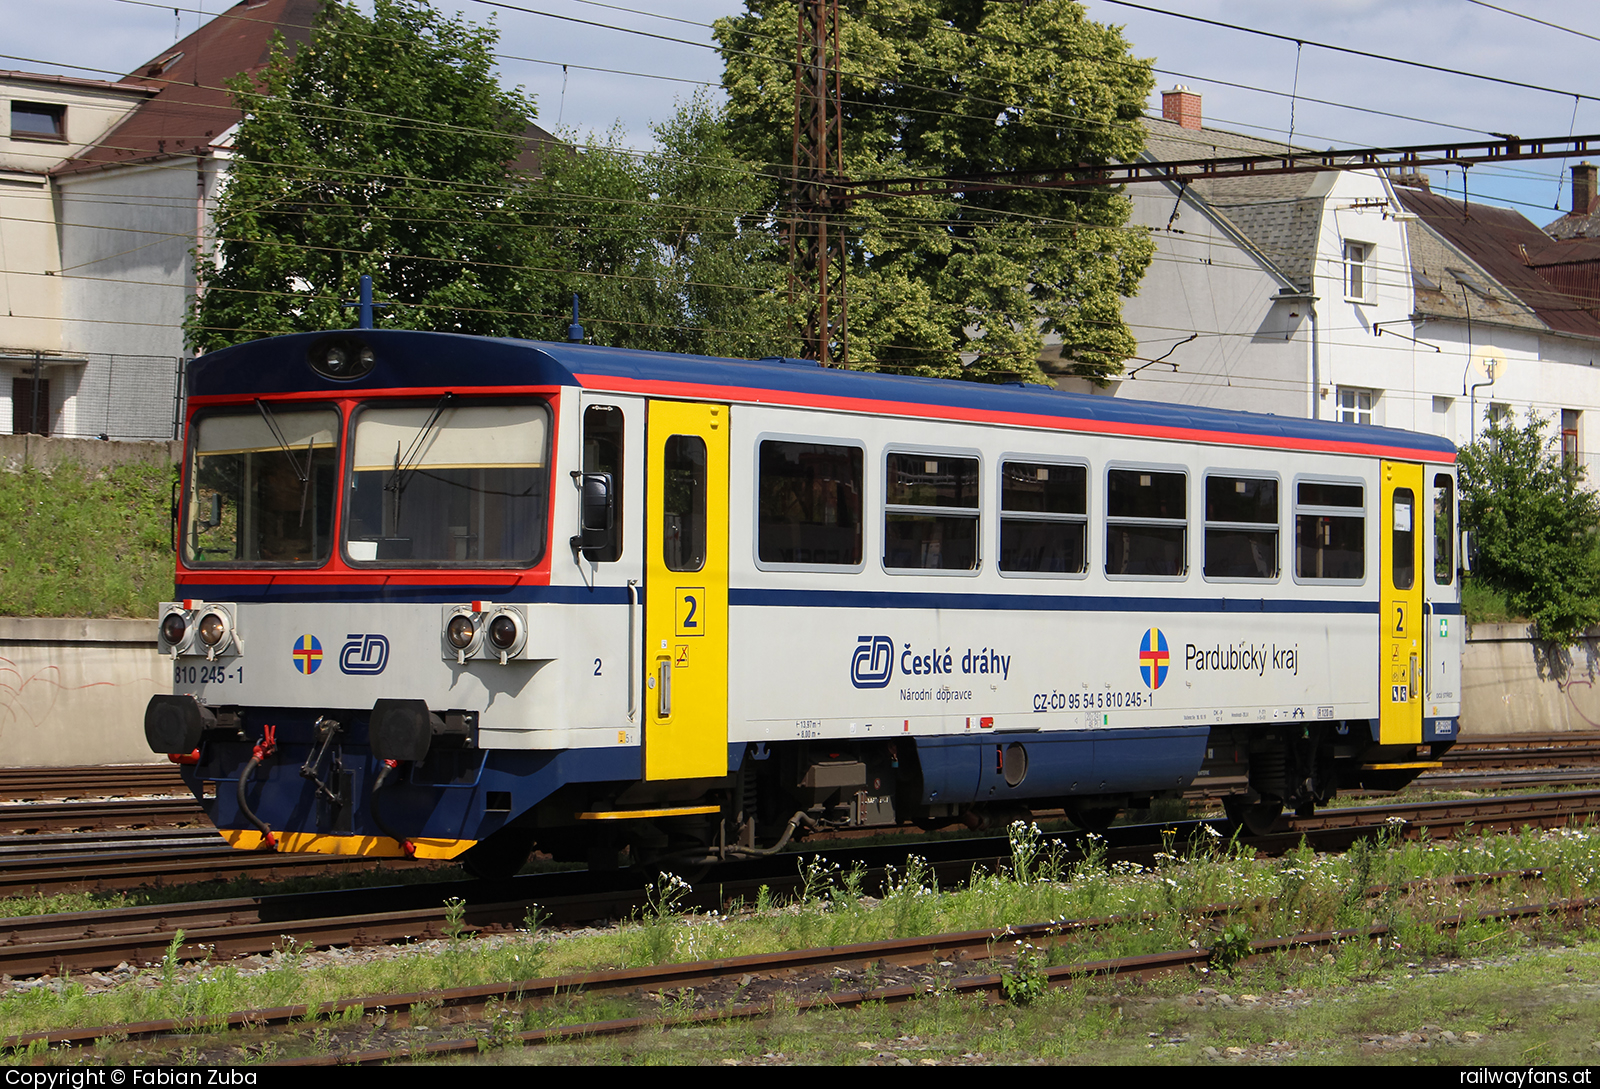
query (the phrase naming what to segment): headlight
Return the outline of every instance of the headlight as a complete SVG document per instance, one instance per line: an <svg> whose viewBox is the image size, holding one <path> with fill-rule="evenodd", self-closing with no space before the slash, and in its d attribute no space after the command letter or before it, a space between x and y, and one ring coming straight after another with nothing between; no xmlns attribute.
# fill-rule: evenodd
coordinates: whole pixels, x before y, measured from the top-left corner
<svg viewBox="0 0 1600 1089"><path fill-rule="evenodd" d="M337 335L333 337L318 340L310 349L308 360L313 370L325 377L342 381L352 381L364 377L371 372L376 363L373 349L355 337L348 335Z"/></svg>
<svg viewBox="0 0 1600 1089"><path fill-rule="evenodd" d="M163 620L161 626L161 633L164 641L173 647L181 646L187 633L187 620L182 612L171 612Z"/></svg>
<svg viewBox="0 0 1600 1089"><path fill-rule="evenodd" d="M491 614L485 629L491 652L495 654L503 664L523 651L527 641L527 624L520 610L507 606L500 606Z"/></svg>
<svg viewBox="0 0 1600 1089"><path fill-rule="evenodd" d="M489 638L499 650L508 650L516 643L519 625L513 617L503 614L494 619L489 626Z"/></svg>
<svg viewBox="0 0 1600 1089"><path fill-rule="evenodd" d="M472 617L464 614L458 614L450 619L447 629L447 637L451 645L460 650L464 650L471 646L477 636L477 630Z"/></svg>
<svg viewBox="0 0 1600 1089"><path fill-rule="evenodd" d="M445 607L443 615L443 650L445 659L455 659L458 664L465 664L468 658L477 657L484 640L484 627L482 621L489 603L474 602Z"/></svg>
<svg viewBox="0 0 1600 1089"><path fill-rule="evenodd" d="M216 647L227 634L227 626L225 621L217 612L207 612L200 621L198 627L198 633L201 640L207 647Z"/></svg>

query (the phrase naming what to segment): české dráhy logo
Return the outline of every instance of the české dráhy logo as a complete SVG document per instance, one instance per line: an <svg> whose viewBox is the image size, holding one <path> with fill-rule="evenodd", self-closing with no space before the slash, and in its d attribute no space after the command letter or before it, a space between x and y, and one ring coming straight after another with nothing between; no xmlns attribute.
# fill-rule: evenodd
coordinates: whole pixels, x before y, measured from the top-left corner
<svg viewBox="0 0 1600 1089"><path fill-rule="evenodd" d="M341 672L352 675L368 675L381 673L385 668L389 652L389 643L386 637L380 634L347 634L347 642L342 649L339 661Z"/></svg>
<svg viewBox="0 0 1600 1089"><path fill-rule="evenodd" d="M890 683L894 669L894 643L890 637L861 635L858 639L851 665L851 678L854 686L861 689L884 688Z"/></svg>

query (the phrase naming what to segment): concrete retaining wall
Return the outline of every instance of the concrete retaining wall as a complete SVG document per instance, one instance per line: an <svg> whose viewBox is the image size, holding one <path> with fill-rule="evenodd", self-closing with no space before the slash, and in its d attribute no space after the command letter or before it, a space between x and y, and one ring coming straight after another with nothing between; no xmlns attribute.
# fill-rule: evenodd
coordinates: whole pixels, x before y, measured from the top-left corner
<svg viewBox="0 0 1600 1089"><path fill-rule="evenodd" d="M67 461L93 469L120 464L137 463L161 465L176 464L182 457L182 443L177 441L138 442L48 437L36 435L0 435L0 470L16 472L28 464L47 470Z"/></svg>
<svg viewBox="0 0 1600 1089"><path fill-rule="evenodd" d="M111 620L0 618L0 766L64 766L80 764L143 763L164 759L150 752L143 735L143 709L153 693L171 690L171 663L156 652L156 620Z"/></svg>
<svg viewBox="0 0 1600 1089"><path fill-rule="evenodd" d="M143 711L150 695L171 690L170 662L156 651L155 620L105 620L0 618L0 766L59 766L90 763L158 762L161 758L148 751L143 735ZM1530 638L1522 625L1478 625L1469 631L1463 665L1463 734L1533 733L1600 729L1600 632L1556 654Z"/></svg>
<svg viewBox="0 0 1600 1089"><path fill-rule="evenodd" d="M1592 630L1576 644L1556 651L1530 637L1527 624L1481 624L1469 628L1463 660L1463 735L1505 733L1538 733L1600 729L1600 631Z"/></svg>

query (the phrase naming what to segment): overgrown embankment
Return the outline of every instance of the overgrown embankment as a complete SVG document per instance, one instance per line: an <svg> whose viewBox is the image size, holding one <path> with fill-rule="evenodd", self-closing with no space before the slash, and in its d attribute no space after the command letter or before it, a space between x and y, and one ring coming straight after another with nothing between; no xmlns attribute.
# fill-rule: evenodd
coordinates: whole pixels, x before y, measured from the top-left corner
<svg viewBox="0 0 1600 1089"><path fill-rule="evenodd" d="M119 464L90 469L71 462L43 469L31 464L14 471L0 472L0 616L154 617L158 603L172 594L174 568L170 506L175 468L167 465Z"/></svg>

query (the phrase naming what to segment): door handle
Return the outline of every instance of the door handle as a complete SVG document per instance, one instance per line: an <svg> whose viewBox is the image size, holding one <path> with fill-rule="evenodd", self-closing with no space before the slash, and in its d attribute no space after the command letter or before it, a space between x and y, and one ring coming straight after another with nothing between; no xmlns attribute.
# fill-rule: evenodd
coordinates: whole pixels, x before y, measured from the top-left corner
<svg viewBox="0 0 1600 1089"><path fill-rule="evenodd" d="M658 698L658 717L663 718L671 717L671 691L672 659L663 657L658 664L657 694Z"/></svg>

